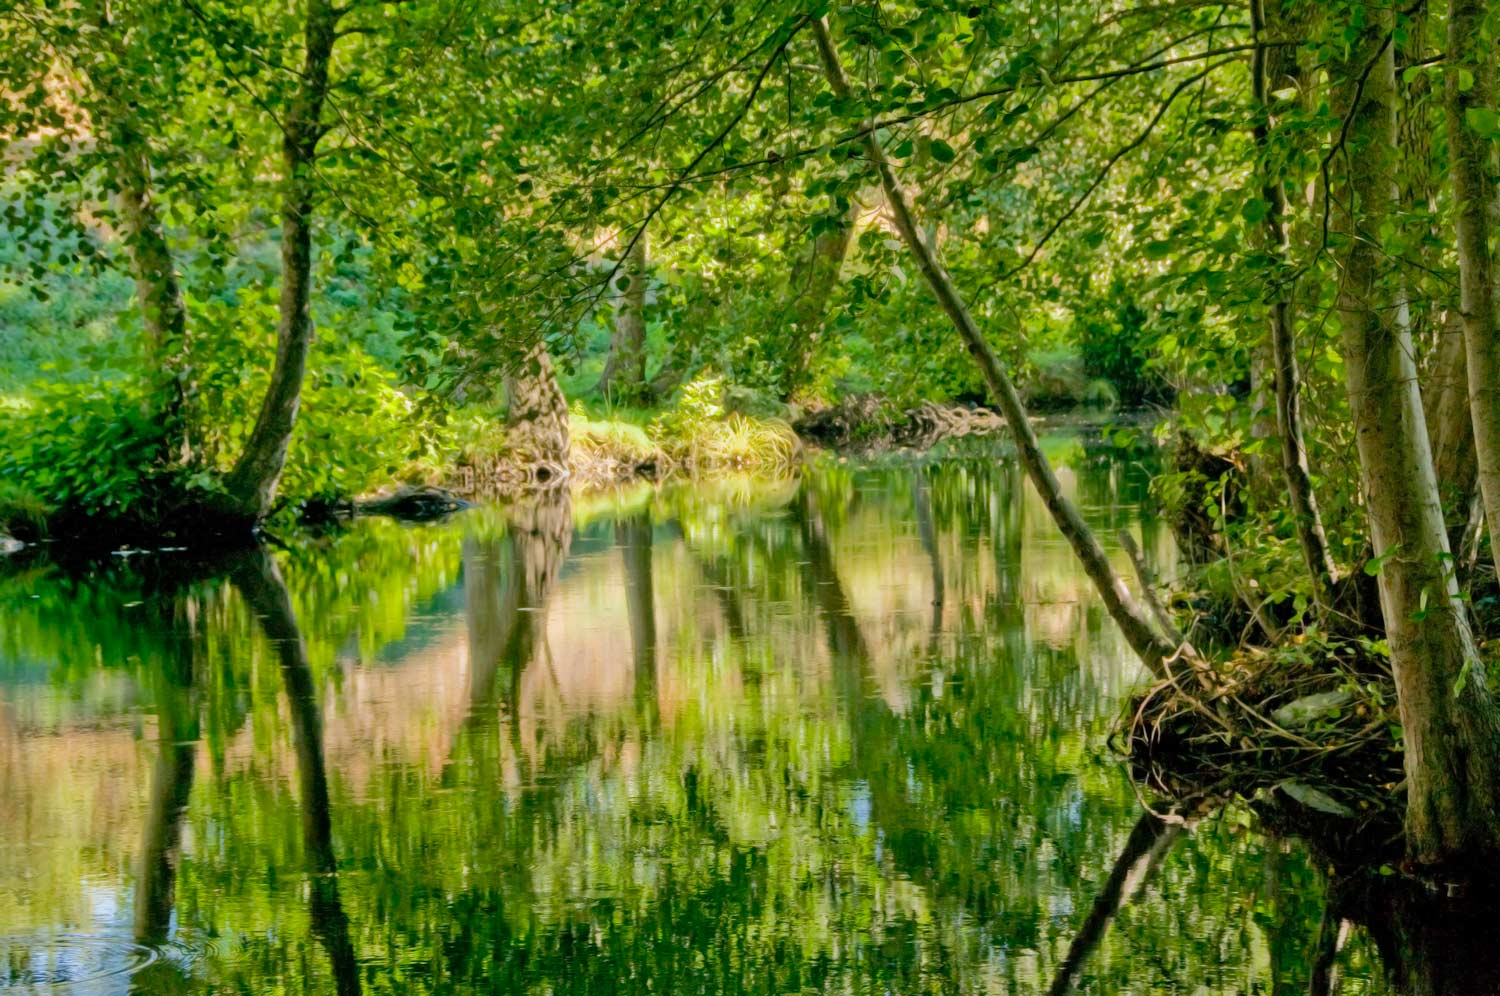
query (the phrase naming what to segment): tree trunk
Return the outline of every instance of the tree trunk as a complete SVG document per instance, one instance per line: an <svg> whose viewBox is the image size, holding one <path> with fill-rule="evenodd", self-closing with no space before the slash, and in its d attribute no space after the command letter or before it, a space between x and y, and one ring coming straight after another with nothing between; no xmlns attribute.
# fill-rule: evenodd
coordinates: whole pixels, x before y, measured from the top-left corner
<svg viewBox="0 0 1500 996"><path fill-rule="evenodd" d="M569 415L567 405L545 347L537 343L506 378L506 391L509 402L507 425L511 448L521 460L529 464L538 483L554 483L568 477L569 445Z"/></svg>
<svg viewBox="0 0 1500 996"><path fill-rule="evenodd" d="M305 57L299 88L283 119L283 177L281 216L281 281L276 357L270 381L254 427L237 463L223 481L231 512L254 523L269 514L285 464L288 446L295 425L313 329L310 312L312 211L315 189L314 167L318 143L325 129L320 119L328 88L329 63L335 41L339 12L328 0L308 0L305 34Z"/></svg>
<svg viewBox="0 0 1500 996"><path fill-rule="evenodd" d="M1382 271L1381 229L1397 206L1395 85L1391 10L1365 9L1368 20L1334 71L1332 102L1347 141L1328 191L1334 229L1341 238L1340 279L1336 304L1342 328L1347 384L1374 548L1380 566L1379 587L1404 734L1408 805L1406 819L1408 852L1415 861L1433 866L1500 855L1500 828L1495 805L1500 782L1500 722L1455 581L1420 396L1403 292L1390 289L1397 275Z"/></svg>
<svg viewBox="0 0 1500 996"><path fill-rule="evenodd" d="M1259 113L1253 135L1260 155L1265 206L1265 238L1277 271L1268 285L1268 318L1274 370L1277 432L1280 440L1282 468L1299 543L1317 600L1326 608L1332 604L1335 569L1311 482L1300 414L1300 380L1293 327L1294 285L1284 276L1288 271L1287 202L1282 181L1265 159L1269 147L1272 71L1264 48L1255 49L1251 78ZM1264 0L1250 0L1252 25L1258 38L1267 31Z"/></svg>
<svg viewBox="0 0 1500 996"><path fill-rule="evenodd" d="M648 400L649 389L646 379L646 327L644 315L648 277L647 234L643 229L623 261L624 285L615 314L610 352L598 386L600 393L613 402L624 404L640 403Z"/></svg>
<svg viewBox="0 0 1500 996"><path fill-rule="evenodd" d="M1470 502L1477 484L1477 465L1468 393L1466 349L1461 317L1454 311L1449 314L1442 328L1426 374L1422 379L1424 404L1440 497L1443 504L1451 548L1456 552L1468 521Z"/></svg>
<svg viewBox="0 0 1500 996"><path fill-rule="evenodd" d="M120 91L118 76L127 62L118 40L113 48L114 63L99 70L87 68L101 96L102 131L107 133L114 152L114 168L121 225L146 339L147 368L157 372L157 389L151 392L155 415L162 430L166 460L188 460L192 453L185 426L186 380L186 311L173 256L155 202L149 144L137 126L130 98ZM113 38L113 27L107 10L100 9L99 30Z"/></svg>
<svg viewBox="0 0 1500 996"><path fill-rule="evenodd" d="M1457 252L1460 271L1460 304L1466 348L1468 386L1479 480L1492 537L1500 516L1500 290L1496 290L1500 274L1489 240L1496 195L1494 145L1475 132L1468 119L1469 112L1496 110L1496 76L1493 49L1482 40L1481 27L1487 13L1485 0L1449 0L1445 107L1452 167ZM1500 544L1491 544L1497 561L1500 565Z"/></svg>
<svg viewBox="0 0 1500 996"><path fill-rule="evenodd" d="M169 459L173 459L172 448L178 448L176 458L185 461L192 455L185 431L186 312L171 253L162 228L151 191L148 160L143 151L128 146L133 128L123 125L115 129L118 144L117 169L120 183L119 198L123 228L147 343L146 361L148 368L159 372L156 411Z"/></svg>
<svg viewBox="0 0 1500 996"><path fill-rule="evenodd" d="M939 302L976 361L1013 434L1021 461L1057 524L1099 592L1106 609L1119 627L1129 645L1153 672L1163 672L1167 660L1179 650L1157 631L1110 563L1104 551L1074 505L1064 495L1055 474L1041 450L1019 395L971 316L954 285L913 217L910 202L873 130L864 137L867 155L877 168L889 206L902 237ZM849 87L825 20L814 20L819 50L831 88L839 98L848 98Z"/></svg>
<svg viewBox="0 0 1500 996"><path fill-rule="evenodd" d="M804 387L823 331L829 299L838 285L859 212L859 204L851 203L849 209L832 228L822 231L813 238L804 277L798 282L794 274L796 288L789 309L788 321L791 327L791 347L786 358L786 370L782 386L783 400L788 400Z"/></svg>

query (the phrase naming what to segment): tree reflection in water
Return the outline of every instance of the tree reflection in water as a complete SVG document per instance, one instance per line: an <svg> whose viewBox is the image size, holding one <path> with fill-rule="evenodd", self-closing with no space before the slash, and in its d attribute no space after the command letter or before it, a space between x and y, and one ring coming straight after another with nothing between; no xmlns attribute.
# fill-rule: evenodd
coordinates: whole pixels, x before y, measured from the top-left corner
<svg viewBox="0 0 1500 996"><path fill-rule="evenodd" d="M125 562L81 574L42 563L0 581L0 736L8 762L0 770L0 823L0 936L115 928L96 919L101 891L117 890L127 932L165 955L133 981L135 992L746 992L1492 992L1498 984L1481 917L1398 891L1394 876L1334 876L1297 843L1265 838L1244 805L1198 815L1190 828L1144 816L1107 738L1137 673L1014 466L990 458L814 467L802 481L637 490L604 499L553 497L424 527L365 521L343 535L195 567ZM1150 558L1170 569L1171 546L1144 508L1146 473L1110 451L1072 442L1066 475L1103 536L1132 527ZM140 750L132 730L142 709L156 733Z"/></svg>

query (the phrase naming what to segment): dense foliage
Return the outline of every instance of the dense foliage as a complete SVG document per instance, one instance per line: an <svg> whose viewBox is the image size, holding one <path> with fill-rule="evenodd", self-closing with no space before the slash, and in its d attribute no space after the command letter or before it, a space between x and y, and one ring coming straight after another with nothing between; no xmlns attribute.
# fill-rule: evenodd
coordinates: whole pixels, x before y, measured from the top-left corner
<svg viewBox="0 0 1500 996"><path fill-rule="evenodd" d="M1423 865L1500 852L1500 720L1477 639L1497 629L1481 608L1495 584L1482 537L1500 517L1500 259L1496 246L1500 8L1491 0L1393 6L1360 0L811 4L570 3L191 0L183 4L11 1L2 10L0 137L6 141L4 326L1 465L11 522L129 520L252 528L280 509L405 478L436 479L487 454L565 476L574 416L599 449L613 438L700 468L790 459L783 417L873 391L899 407L930 400L994 403L1017 439L1016 455L1134 651L1159 672L1213 644L1331 637L1389 659L1406 746L1409 844ZM1155 483L1196 569L1190 583L1241 625L1185 634L1122 581L1054 473L1022 403L1032 398L1174 406L1162 426L1180 457ZM594 431L618 405L638 427Z"/></svg>

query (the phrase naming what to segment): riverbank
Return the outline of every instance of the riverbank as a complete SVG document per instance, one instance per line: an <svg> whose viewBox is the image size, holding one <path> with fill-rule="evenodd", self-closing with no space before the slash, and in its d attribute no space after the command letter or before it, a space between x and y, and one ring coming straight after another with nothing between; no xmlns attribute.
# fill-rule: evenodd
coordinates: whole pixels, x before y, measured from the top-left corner
<svg viewBox="0 0 1500 996"><path fill-rule="evenodd" d="M568 475L541 482L535 467L509 448L507 434L494 418L475 412L453 422L444 460L421 459L353 493L307 497L286 496L269 524L272 531L356 515L391 515L398 518L428 518L434 508L458 507L464 500L513 500L535 490L565 487L575 493L596 491L634 482L685 478L706 481L751 474L779 477L795 475L812 454L826 451L853 456L902 451L923 452L949 440L1003 433L1003 420L986 408L929 402L904 408L876 395L860 395L814 409L784 408L774 415L675 406L669 409L594 409L576 403L569 415ZM191 504L168 516L70 514L12 484L0 490L0 556L37 543L67 543L102 552L118 546L222 545L227 539L217 523L194 516ZM1036 420L1039 425L1076 427L1139 420L1138 416L1086 409L1070 415L1051 415Z"/></svg>

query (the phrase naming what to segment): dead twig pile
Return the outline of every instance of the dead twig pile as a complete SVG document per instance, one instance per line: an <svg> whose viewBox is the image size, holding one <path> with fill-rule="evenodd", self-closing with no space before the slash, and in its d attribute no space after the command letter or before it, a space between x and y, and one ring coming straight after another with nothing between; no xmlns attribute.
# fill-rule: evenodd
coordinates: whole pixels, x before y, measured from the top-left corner
<svg viewBox="0 0 1500 996"><path fill-rule="evenodd" d="M1246 649L1220 664L1183 656L1166 662L1165 675L1132 703L1121 733L1139 782L1170 798L1229 797L1257 798L1277 791L1307 809L1360 824L1386 823L1401 801L1402 760L1397 740L1393 683L1387 662L1372 646L1360 641L1320 642L1298 639L1274 650Z"/></svg>

